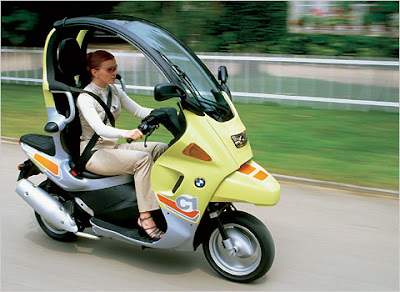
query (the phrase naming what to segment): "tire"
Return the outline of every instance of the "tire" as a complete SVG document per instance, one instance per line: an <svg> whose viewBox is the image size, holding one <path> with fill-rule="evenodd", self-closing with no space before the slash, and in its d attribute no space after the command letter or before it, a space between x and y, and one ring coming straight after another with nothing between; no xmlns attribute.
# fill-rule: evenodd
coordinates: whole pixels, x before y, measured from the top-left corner
<svg viewBox="0 0 400 292"><path fill-rule="evenodd" d="M63 230L61 230L55 227L42 218L41 215L36 212L35 211L35 216L41 228L47 235L56 240L64 242L72 242L77 240L77 237L74 233Z"/></svg>
<svg viewBox="0 0 400 292"><path fill-rule="evenodd" d="M240 282L251 282L263 276L271 268L275 255L275 249L273 240L271 234L262 222L253 216L243 212L234 211L236 212L226 212L221 215L220 220L237 250L234 255L230 255L223 245L222 236L216 226L203 241L203 251L209 263L217 272L231 281Z"/></svg>

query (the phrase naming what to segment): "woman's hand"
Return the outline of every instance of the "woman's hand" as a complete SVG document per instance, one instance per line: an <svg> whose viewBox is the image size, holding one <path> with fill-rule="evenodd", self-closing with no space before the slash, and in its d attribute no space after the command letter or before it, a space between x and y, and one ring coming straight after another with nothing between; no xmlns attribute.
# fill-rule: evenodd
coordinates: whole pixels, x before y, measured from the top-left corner
<svg viewBox="0 0 400 292"><path fill-rule="evenodd" d="M133 139L131 140L135 141L142 138L143 137L143 133L138 129L132 129L134 130L129 130L125 136L126 139Z"/></svg>

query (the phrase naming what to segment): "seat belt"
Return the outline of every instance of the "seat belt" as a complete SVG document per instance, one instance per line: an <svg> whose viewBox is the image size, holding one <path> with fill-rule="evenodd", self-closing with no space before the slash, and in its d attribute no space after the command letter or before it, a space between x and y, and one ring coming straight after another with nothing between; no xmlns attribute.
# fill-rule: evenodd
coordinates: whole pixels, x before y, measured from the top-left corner
<svg viewBox="0 0 400 292"><path fill-rule="evenodd" d="M85 168L86 164L93 154L92 149L95 145L99 138L99 135L95 133L92 137L74 166L73 169L76 173L81 173ZM95 94L89 91L83 91L93 97L103 108L104 109L106 114L104 119L103 121L105 125L107 121L107 119L109 119L112 126L115 127L115 119L110 110L112 99L112 92L110 87L107 99L107 104L105 104L101 98Z"/></svg>

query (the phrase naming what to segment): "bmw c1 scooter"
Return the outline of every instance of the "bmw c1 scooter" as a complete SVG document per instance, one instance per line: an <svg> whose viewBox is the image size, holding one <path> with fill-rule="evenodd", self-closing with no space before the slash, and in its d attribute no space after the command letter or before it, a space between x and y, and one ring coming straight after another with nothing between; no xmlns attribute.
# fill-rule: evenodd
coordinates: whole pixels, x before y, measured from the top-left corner
<svg viewBox="0 0 400 292"><path fill-rule="evenodd" d="M33 208L40 227L52 238L61 241L73 241L80 237L95 239L107 237L144 247L188 251L194 251L202 243L205 256L212 267L219 273L230 280L241 282L250 282L263 276L270 268L274 260L275 250L273 240L268 230L260 220L234 207L233 202L251 203L260 206L274 206L280 199L280 186L273 176L252 160L252 151L246 135L246 130L231 100L229 90L226 84L227 70L222 66L219 70L220 85L207 68L187 46L169 32L152 23L136 18L130 21L118 21L84 17L63 20L56 22L46 41L43 60L43 90L48 117L45 131L50 135L27 134L20 138L20 146L29 159L21 164L16 193ZM135 194L135 188L132 176L122 175L105 177L83 170L77 171L75 166L79 159L80 125L75 100L88 82L85 78L85 57L89 42L98 34L116 37L128 42L143 53L159 70L169 82L156 85L154 89L154 97L158 102L177 97L179 109L167 108L156 109L140 123L139 128L148 138L158 125L164 125L173 137L167 150L156 161L151 172L151 184L161 209L152 213L157 224L166 234L159 240L153 241L143 233L136 223L139 216ZM39 173L46 175L46 180L36 186L28 178ZM120 78L122 89L126 88L125 82Z"/></svg>

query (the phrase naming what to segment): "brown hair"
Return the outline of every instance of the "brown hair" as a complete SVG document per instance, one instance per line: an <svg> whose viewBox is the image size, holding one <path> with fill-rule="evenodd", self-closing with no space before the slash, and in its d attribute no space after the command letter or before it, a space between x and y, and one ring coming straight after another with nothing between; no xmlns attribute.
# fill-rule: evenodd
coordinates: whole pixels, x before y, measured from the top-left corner
<svg viewBox="0 0 400 292"><path fill-rule="evenodd" d="M87 54L87 71L90 73L91 70L100 67L102 63L106 61L115 59L115 57L110 53L106 51L102 50L98 50L94 52L92 52Z"/></svg>

